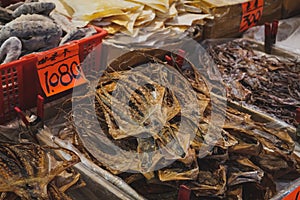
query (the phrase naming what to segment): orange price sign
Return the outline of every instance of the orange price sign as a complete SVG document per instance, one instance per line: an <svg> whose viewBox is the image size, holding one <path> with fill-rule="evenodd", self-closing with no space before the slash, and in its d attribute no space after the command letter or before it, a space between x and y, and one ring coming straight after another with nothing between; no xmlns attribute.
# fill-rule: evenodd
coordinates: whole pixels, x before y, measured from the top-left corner
<svg viewBox="0 0 300 200"><path fill-rule="evenodd" d="M284 196L283 200L300 200L300 187L299 187L293 191L285 197Z"/></svg>
<svg viewBox="0 0 300 200"><path fill-rule="evenodd" d="M255 26L257 24L261 17L263 12L264 0L252 0L248 2L242 4L242 17L240 25L240 32L242 32L246 30L251 27Z"/></svg>
<svg viewBox="0 0 300 200"><path fill-rule="evenodd" d="M86 81L84 75L81 68L78 54L79 50L78 43L70 45L38 54L38 58L37 69L40 83L43 90L47 97L60 93L87 82Z"/></svg>

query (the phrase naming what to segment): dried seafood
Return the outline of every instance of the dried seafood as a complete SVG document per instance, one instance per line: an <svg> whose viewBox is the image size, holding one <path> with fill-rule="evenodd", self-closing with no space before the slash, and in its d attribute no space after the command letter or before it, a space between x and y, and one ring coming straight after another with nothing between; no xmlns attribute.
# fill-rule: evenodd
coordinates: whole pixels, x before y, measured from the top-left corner
<svg viewBox="0 0 300 200"><path fill-rule="evenodd" d="M279 59L273 56L260 54L252 49L251 44L246 41L232 41L217 45L213 45L209 48L209 52L217 65L225 83L227 92L229 98L238 101L246 102L248 104L257 106L261 110L274 116L292 125L296 126L297 124L295 120L295 111L297 107L300 107L300 65L299 61L285 60Z"/></svg>
<svg viewBox="0 0 300 200"><path fill-rule="evenodd" d="M141 194L150 199L175 199L180 185L184 185L192 190L193 197L199 199L218 199L222 198L245 199L268 199L276 194L275 181L288 174L291 179L299 178L299 157L293 152L295 144L292 138L296 135L294 129L271 120L267 120L258 114L231 103L225 108L226 100L220 97L214 99L215 95L210 94L210 90L205 83L209 80L201 75L189 62L185 60L182 68L165 64L162 60L167 51L152 50L154 51L136 51L112 62L108 68L100 78L95 92L84 96L78 96L72 99L81 105L73 107L70 124L73 128L68 133L74 145L83 152L94 162L121 177ZM165 71L159 71L160 67L176 69L187 80L191 83L191 88L187 88L181 85L185 92L178 89L177 93L157 81L165 78ZM192 115L184 116L182 102L190 104L197 103L198 115ZM122 150L129 152L138 152L140 156L132 160L124 153L116 151L109 144L117 146ZM183 121L188 130L195 128L195 137L191 137L189 131L178 133ZM196 94L196 101L185 101L185 96L189 96L188 89L192 89ZM221 120L223 114L226 120L221 128L214 124L213 120ZM134 73L135 77L126 77L126 73L140 67L141 71ZM163 162L172 159L176 161L162 168L157 167ZM182 80L173 78L175 72L169 74L174 81L182 84ZM155 150L167 146L162 155ZM213 104L217 105L215 110L216 116L212 118ZM120 163L119 170L112 167L116 163ZM90 115L96 111L96 121ZM89 102L95 102L95 106L89 107ZM125 171L134 171L140 173L130 174ZM141 127L151 127L145 132ZM128 101L128 105L122 104L124 99ZM102 132L98 131L100 122ZM157 112L152 112L154 108L158 108ZM147 76L141 72L147 71ZM146 83L137 81L143 79ZM214 130L209 135L208 130ZM217 137L218 129L221 134Z"/></svg>
<svg viewBox="0 0 300 200"><path fill-rule="evenodd" d="M1 25L0 32L0 44L3 45L8 38L17 37L22 43L22 55L19 54L19 49L13 49L9 50L6 48L2 48L1 54L7 54L14 55L14 57L10 56L10 58L4 63L16 60L21 56L34 52L43 51L65 44L67 42L91 36L97 32L93 27L77 29L76 27L70 28L71 24L66 17L63 16L56 12L53 12L55 4L51 2L27 1L11 5L5 8L0 7Z"/></svg>
<svg viewBox="0 0 300 200"><path fill-rule="evenodd" d="M76 184L79 179L79 174L69 169L70 167L79 162L79 158L74 153L64 149L60 149L70 155L71 159L67 160L60 160L51 155L50 152L51 148L47 147L42 147L32 143L22 143L18 144L12 143L0 143L0 199L17 199L18 197L22 199L63 199L67 200L72 199L64 193L67 189Z"/></svg>
<svg viewBox="0 0 300 200"><path fill-rule="evenodd" d="M6 63L10 62L14 60L17 60L21 54L22 46L22 44L20 40L16 37L10 37L1 45L0 50L0 63L2 59L4 61L1 63Z"/></svg>

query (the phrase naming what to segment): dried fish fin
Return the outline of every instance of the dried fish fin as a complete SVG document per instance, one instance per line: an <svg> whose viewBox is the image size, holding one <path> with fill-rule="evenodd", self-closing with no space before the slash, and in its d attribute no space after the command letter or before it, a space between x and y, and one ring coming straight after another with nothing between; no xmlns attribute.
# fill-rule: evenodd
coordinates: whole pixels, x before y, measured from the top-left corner
<svg viewBox="0 0 300 200"><path fill-rule="evenodd" d="M0 61L3 60L2 64L4 64L18 59L22 52L22 44L20 40L16 37L10 37L1 45L0 50Z"/></svg>

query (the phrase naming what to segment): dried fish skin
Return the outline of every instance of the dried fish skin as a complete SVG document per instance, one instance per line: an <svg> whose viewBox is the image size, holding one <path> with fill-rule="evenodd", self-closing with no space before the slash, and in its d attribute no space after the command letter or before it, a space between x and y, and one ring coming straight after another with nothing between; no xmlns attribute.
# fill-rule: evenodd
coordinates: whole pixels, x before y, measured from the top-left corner
<svg viewBox="0 0 300 200"><path fill-rule="evenodd" d="M18 59L22 52L22 44L20 40L16 37L10 37L1 45L0 50L0 63L2 59L3 60L2 64L4 64Z"/></svg>
<svg viewBox="0 0 300 200"><path fill-rule="evenodd" d="M48 16L55 8L55 3L49 2L29 2L23 4L14 10L12 14L13 17L16 18L22 15L23 14L42 14Z"/></svg>

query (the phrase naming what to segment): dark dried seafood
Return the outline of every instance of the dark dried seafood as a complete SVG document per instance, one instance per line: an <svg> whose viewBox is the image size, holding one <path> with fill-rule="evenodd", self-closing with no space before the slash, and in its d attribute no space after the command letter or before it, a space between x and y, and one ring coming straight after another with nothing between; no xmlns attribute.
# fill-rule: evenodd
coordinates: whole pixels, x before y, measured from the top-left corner
<svg viewBox="0 0 300 200"><path fill-rule="evenodd" d="M39 14L46 15L46 16L50 14L55 8L55 3L49 2L29 2L21 5L14 10L12 14L14 18L16 18L24 14L24 15L29 14Z"/></svg>
<svg viewBox="0 0 300 200"><path fill-rule="evenodd" d="M56 24L51 21L50 22L46 21L32 20L28 21L26 16L24 20L20 19L14 20L8 23L1 29L0 36L0 42L2 42L8 38L14 36L19 38L22 42L23 46L23 50L31 52L36 51L42 49L46 50L57 46L59 42L62 35L62 31Z"/></svg>
<svg viewBox="0 0 300 200"><path fill-rule="evenodd" d="M1 199L15 199L19 197L22 199L55 199L57 200L62 199L69 200L70 198L64 192L78 181L79 176L76 172L72 171L67 172L66 170L79 162L79 158L74 153L64 149L60 149L70 155L71 159L69 160L60 160L51 155L50 152L51 148L47 147L42 147L32 143L21 144L7 143L0 143L0 189Z"/></svg>
<svg viewBox="0 0 300 200"><path fill-rule="evenodd" d="M217 65L225 83L228 97L233 100L245 102L249 104L257 106L260 110L264 111L292 125L296 126L297 124L295 120L295 111L297 107L300 107L300 61L285 60L279 59L274 56L259 54L252 49L250 43L246 41L231 41L218 45L213 45L207 49Z"/></svg>
<svg viewBox="0 0 300 200"><path fill-rule="evenodd" d="M267 120L259 114L243 109L231 102L225 108L226 100L220 97L213 100L214 95L210 94L206 84L208 80L196 71L194 66L185 61L183 69L174 67L191 83L192 88L185 88L182 94L179 87L176 95L169 88L155 82L157 75L161 78L165 77L165 72L151 67L155 65L173 68L160 61L168 51L158 50L146 51L140 50L129 53L125 56L113 61L100 78L95 93L76 97L72 101L81 102L80 106L73 107L70 124L73 128L66 135L61 133L64 138L69 134L70 141L96 163L124 179L138 192L149 199L176 199L180 185L184 185L192 190L193 198L198 199L268 199L276 194L275 181L289 174L290 179L295 179L299 177L299 158L294 152L295 143L292 138L295 134L295 130L290 127L283 126L271 120ZM189 95L187 89L192 89L196 94L196 100L187 103L196 103L200 113L195 120L192 114L186 119L182 114L184 98ZM121 171L113 169L109 163L120 162L120 157L115 156L121 153L112 149L108 142L110 142L124 150L134 152L139 152L141 156L132 161L124 154L121 158ZM220 130L211 120L213 102L217 107L215 119L222 119L221 115L225 115L225 123ZM196 136L190 141L189 131L177 134L183 120L186 127L195 128ZM166 167L156 170L159 163L172 158L177 160ZM127 72L142 66L142 70L133 77L124 78ZM139 130L136 125L149 126L153 121L157 122L146 133ZM171 143L164 153L165 157L154 151ZM90 114L96 111L98 120L93 121ZM132 174L125 172L132 167L139 174ZM171 79L177 84L182 80L174 79L171 72ZM95 109L87 104L95 101ZM159 107L159 112L152 112L155 106ZM221 137L217 138L216 132L221 130ZM148 84L142 84L136 80L144 80ZM123 110L124 106L128 106L128 113ZM98 132L99 122L103 132ZM213 129L212 133L208 135L208 129ZM159 123L164 123L161 128L157 127ZM188 149L183 147L188 141ZM123 104L125 98L129 105ZM122 87L123 93L117 91ZM104 164L101 159L108 160ZM146 76L141 72L148 72ZM215 143L209 142L211 138ZM128 122L128 118L134 120Z"/></svg>
<svg viewBox="0 0 300 200"><path fill-rule="evenodd" d="M82 38L91 36L96 33L96 31L93 27L90 27L86 28L82 28L74 29L72 30L63 37L60 42L59 46L60 46L66 43L71 41L80 39Z"/></svg>
<svg viewBox="0 0 300 200"><path fill-rule="evenodd" d="M7 63L18 59L22 52L22 44L20 40L16 37L10 37L1 45L0 50L0 64L2 60L3 65L5 63Z"/></svg>
<svg viewBox="0 0 300 200"><path fill-rule="evenodd" d="M34 52L43 51L53 48L71 41L91 36L97 32L93 27L83 28L78 29L72 25L68 18L56 12L51 12L55 9L55 4L51 2L40 2L33 0L35 1L28 1L16 3L4 8L0 7L0 44L1 44L10 37L17 37L22 43L22 52L21 56Z"/></svg>
<svg viewBox="0 0 300 200"><path fill-rule="evenodd" d="M24 2L20 1L22 2L16 2L18 3L11 4L4 8L12 11L13 11L19 7L20 6L24 4Z"/></svg>

